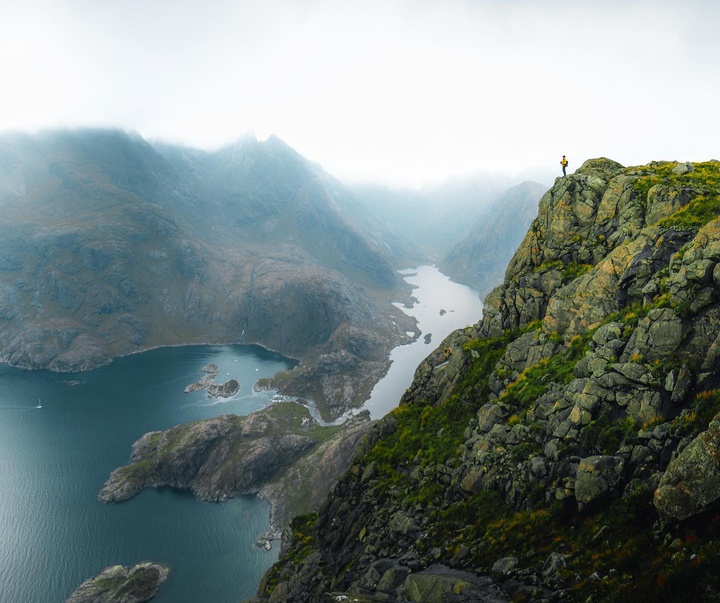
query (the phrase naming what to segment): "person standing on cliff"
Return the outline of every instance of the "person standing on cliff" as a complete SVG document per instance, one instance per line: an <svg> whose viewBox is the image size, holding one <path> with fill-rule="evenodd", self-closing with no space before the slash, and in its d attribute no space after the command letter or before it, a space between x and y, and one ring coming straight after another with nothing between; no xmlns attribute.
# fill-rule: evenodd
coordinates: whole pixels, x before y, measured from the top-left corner
<svg viewBox="0 0 720 603"><path fill-rule="evenodd" d="M568 161L565 155L563 155L560 163L561 163L563 174L563 176L566 176L566 168L569 162Z"/></svg>

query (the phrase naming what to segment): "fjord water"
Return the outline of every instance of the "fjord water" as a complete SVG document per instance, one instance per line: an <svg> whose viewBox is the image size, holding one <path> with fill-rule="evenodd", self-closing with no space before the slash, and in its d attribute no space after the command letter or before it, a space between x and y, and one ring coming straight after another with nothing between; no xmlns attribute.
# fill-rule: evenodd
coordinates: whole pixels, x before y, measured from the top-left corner
<svg viewBox="0 0 720 603"><path fill-rule="evenodd" d="M261 575L276 558L277 548L269 552L253 546L256 537L268 529L268 505L254 497L244 497L219 504L198 502L189 494L168 490L147 490L126 503L105 505L97 501L97 493L112 470L128 462L132 442L148 431L169 428L177 424L227 413L246 414L267 405L271 392L252 393L251 386L257 379L293 365L290 360L256 346L191 346L154 350L116 360L107 367L77 375L22 371L0 364L0 602L61 603L84 580L113 564L132 565L147 559L170 565L172 573L154 601L161 603L209 602L235 603L255 593ZM210 400L203 391L184 395L184 386L201 378L200 367L212 362L219 366L218 383L233 377L242 383L240 393L226 401Z"/></svg>
<svg viewBox="0 0 720 603"><path fill-rule="evenodd" d="M202 503L187 493L150 489L122 504L103 505L97 501L97 493L113 469L128 462L132 443L147 431L167 429L180 423L231 413L244 415L267 405L273 392L252 393L255 380L291 366L291 361L257 346L191 346L159 349L115 360L110 366L76 375L23 371L0 365L0 602L61 603L84 580L98 574L106 565L132 565L148 559L171 566L171 575L154 600L158 603L235 603L255 593L262 574L277 557L277 546L270 552L254 548L255 537L268 529L268 505L254 497L243 497L222 503ZM432 266L402 272L414 289L415 304L402 310L417 318L422 335L414 343L396 348L391 355L393 363L386 377L378 383L366 405L376 419L394 407L411 382L415 367L452 331L478 321L482 306L477 290L454 283ZM203 376L199 369L210 362L219 366L218 383L233 377L242 383L240 392L228 401L208 399L203 391L184 395L183 388Z"/></svg>
<svg viewBox="0 0 720 603"><path fill-rule="evenodd" d="M477 323L482 316L483 305L478 291L474 288L456 283L433 266L423 266L401 271L406 281L415 287L413 291L414 303L409 309L398 303L395 305L417 320L421 336L413 343L395 348L390 355L392 363L387 375L377 383L364 407L369 410L373 419L381 418L396 406L405 390L411 385L415 369L429 354L439 346L445 337L455 330Z"/></svg>

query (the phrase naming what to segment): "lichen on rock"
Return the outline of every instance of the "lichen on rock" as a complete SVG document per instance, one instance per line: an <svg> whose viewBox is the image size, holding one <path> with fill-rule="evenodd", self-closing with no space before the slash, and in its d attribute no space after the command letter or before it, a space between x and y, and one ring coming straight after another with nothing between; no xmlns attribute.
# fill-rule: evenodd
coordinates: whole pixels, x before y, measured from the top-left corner
<svg viewBox="0 0 720 603"><path fill-rule="evenodd" d="M703 593L720 589L712 569L719 560L715 525L705 519L720 503L720 419L712 420L720 409L720 310L720 162L690 165L664 162L628 168L606 159L588 160L575 174L557 180L540 202L538 215L509 266L503 284L487 296L481 321L452 334L421 363L398 408L371 430L350 468L301 531L288 535L280 562L269 571L257 596L264 601L282 591L282 601L322 602L324 592L358 592L390 602L429 596L448 601L466 586L457 581L426 577L440 565L481 578L501 559L517 559L507 573L494 573L502 595L519 600L659 600L670 581L701 601ZM406 574L403 583L382 579L380 568L391 568L394 576ZM697 533L683 522L693 517L708 529ZM681 536L658 533L661 519Z"/></svg>

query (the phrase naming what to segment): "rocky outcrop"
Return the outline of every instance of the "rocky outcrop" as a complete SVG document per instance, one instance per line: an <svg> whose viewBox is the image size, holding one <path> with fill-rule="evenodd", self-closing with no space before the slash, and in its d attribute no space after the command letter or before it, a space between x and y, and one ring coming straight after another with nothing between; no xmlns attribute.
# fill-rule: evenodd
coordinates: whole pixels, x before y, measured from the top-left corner
<svg viewBox="0 0 720 603"><path fill-rule="evenodd" d="M358 447L356 458L316 514L295 519L281 561L267 573L258 593L259 600L318 602L329 592L355 593L388 601L408 600L407 584L421 585L423 573L440 564L454 572L467 571L481 581L491 573L505 596L519 600L666 600L669 592L700 600L720 588L713 569L718 561L718 445L719 379L720 298L716 274L720 269L720 162L687 165L663 162L628 169L605 158L586 162L574 175L559 179L540 201L539 213L509 266L504 283L487 297L481 322L450 335L419 367L397 410L376 424ZM454 600L448 586L438 586L439 600Z"/></svg>
<svg viewBox="0 0 720 603"><path fill-rule="evenodd" d="M200 370L204 373L200 380L189 385L184 388L184 393L190 393L195 391L206 390L209 397L217 397L228 398L233 396L239 391L240 383L234 379L230 379L224 383L220 384L215 384L215 378L220 370L216 365L212 364L204 367Z"/></svg>
<svg viewBox="0 0 720 603"><path fill-rule="evenodd" d="M65 603L143 603L152 599L169 575L169 568L155 563L143 562L132 567L127 567L119 565L107 567L97 577L84 581L71 595Z"/></svg>
<svg viewBox="0 0 720 603"><path fill-rule="evenodd" d="M203 501L221 501L243 494L255 493L305 451L318 445L325 430L316 423L305 408L291 402L274 405L245 417L228 415L177 426L165 432L149 432L133 444L130 464L114 470L99 494L101 502L121 502L139 494L144 488L168 486L179 489L187 489Z"/></svg>
<svg viewBox="0 0 720 603"><path fill-rule="evenodd" d="M149 432L133 444L130 464L114 470L98 495L101 502L122 502L140 493L144 488L165 486L189 490L202 501L222 501L243 494L257 493L270 502L271 532L261 539L263 547L279 537L289 518L316 510L338 477L350 466L357 444L368 432L373 424L366 410L342 425L322 426L315 421L305 407L293 402L277 402L246 417L228 415L175 427L165 432Z"/></svg>

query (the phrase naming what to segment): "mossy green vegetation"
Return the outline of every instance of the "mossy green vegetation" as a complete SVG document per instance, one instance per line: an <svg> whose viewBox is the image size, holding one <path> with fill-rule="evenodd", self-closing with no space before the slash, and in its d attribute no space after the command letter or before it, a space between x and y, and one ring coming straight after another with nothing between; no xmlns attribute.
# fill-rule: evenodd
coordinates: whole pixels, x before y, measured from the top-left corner
<svg viewBox="0 0 720 603"><path fill-rule="evenodd" d="M119 469L127 480L134 481L143 481L148 474L152 471L153 463L151 459L143 459L143 460L130 464Z"/></svg>
<svg viewBox="0 0 720 603"><path fill-rule="evenodd" d="M556 270L561 273L562 283L565 284L589 272L594 267L590 264L572 262L552 261L550 262L546 262L535 268L534 273L545 272L552 270Z"/></svg>
<svg viewBox="0 0 720 603"><path fill-rule="evenodd" d="M542 360L536 364L524 370L514 382L509 384L501 398L501 402L516 412L527 409L541 396L546 393L551 384L567 384L573 377L573 371L577 363L585 355L593 331L574 337L563 352Z"/></svg>
<svg viewBox="0 0 720 603"><path fill-rule="evenodd" d="M126 577L119 575L105 578L97 578L94 582L95 593L99 595L107 593L115 593L125 586L126 582Z"/></svg>
<svg viewBox="0 0 720 603"><path fill-rule="evenodd" d="M678 163L670 163L654 165L651 173L640 176L632 185L638 199L646 202L650 189L655 185L663 184L690 196L690 202L671 215L658 222L661 227L687 231L696 232L710 221L720 216L720 162L716 161L705 162L692 164L693 170L683 174L673 174L673 169L677 167Z"/></svg>
<svg viewBox="0 0 720 603"><path fill-rule="evenodd" d="M316 549L316 542L313 533L318 516L316 512L296 517L289 524L290 533L289 544L278 562L271 567L266 574L263 580L266 592L271 595L280 580L281 573L285 566L293 567L299 564L309 556Z"/></svg>
<svg viewBox="0 0 720 603"><path fill-rule="evenodd" d="M615 455L622 446L632 442L637 435L639 427L633 419L627 418L612 420L605 415L601 415L584 427L580 435L581 443L587 454Z"/></svg>
<svg viewBox="0 0 720 603"><path fill-rule="evenodd" d="M711 390L698 393L689 407L672 421L671 426L677 433L684 436L693 437L697 436L700 432L704 431L712 420L720 411L720 391L716 390Z"/></svg>
<svg viewBox="0 0 720 603"><path fill-rule="evenodd" d="M465 344L463 349L470 362L468 369L456 392L444 404L436 405L421 399L415 399L394 409L391 414L397 419L398 426L394 433L377 443L361 461L364 465L375 462L382 477L381 482L384 488L409 483L409 471L418 464L421 469L443 463L457 456L464 432L470 420L489 393L488 378L494 367L502 356L512 335L508 333L502 338L475 340ZM437 482L428 482L411 496L415 502L421 502L425 499L431 500L443 488Z"/></svg>
<svg viewBox="0 0 720 603"><path fill-rule="evenodd" d="M482 492L434 514L430 523L432 530L421 544L421 550L441 548L444 562L452 564L454 558L462 557L464 566L488 572L495 561L506 556L517 556L521 567L534 566L555 551L566 556L566 566L559 573L560 582L570 588L566 592L570 600L618 603L628 601L646 602L707 601L707 592L718 592L720 578L715 569L720 561L720 515L710 518L710 529L706 532L691 524L678 528L669 537L652 531L658 519L652 503L652 493L646 484L638 482L629 487L627 494L614 500L606 508L583 514L574 512L558 502L512 512L497 493ZM521 597L517 601L531 601Z"/></svg>

